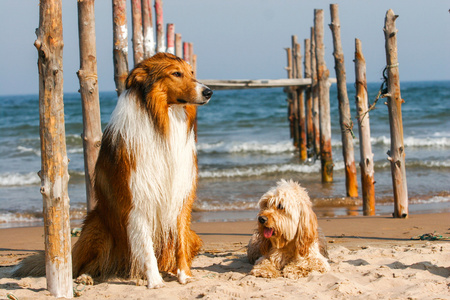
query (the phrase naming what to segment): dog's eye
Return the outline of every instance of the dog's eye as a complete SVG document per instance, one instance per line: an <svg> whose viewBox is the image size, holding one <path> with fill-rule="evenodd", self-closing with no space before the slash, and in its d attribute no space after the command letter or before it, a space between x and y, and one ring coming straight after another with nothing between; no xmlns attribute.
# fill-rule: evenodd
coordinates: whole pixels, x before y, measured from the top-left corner
<svg viewBox="0 0 450 300"><path fill-rule="evenodd" d="M284 208L281 203L279 205L278 203L277 209L281 210L285 209Z"/></svg>
<svg viewBox="0 0 450 300"><path fill-rule="evenodd" d="M182 77L182 73L178 72L175 72L171 74L174 76L177 77Z"/></svg>

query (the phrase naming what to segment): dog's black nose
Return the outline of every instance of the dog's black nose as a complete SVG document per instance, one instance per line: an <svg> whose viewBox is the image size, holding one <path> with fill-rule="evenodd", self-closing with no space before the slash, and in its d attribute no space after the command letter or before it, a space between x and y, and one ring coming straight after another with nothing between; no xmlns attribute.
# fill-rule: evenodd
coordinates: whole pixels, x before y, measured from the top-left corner
<svg viewBox="0 0 450 300"><path fill-rule="evenodd" d="M207 88L206 88L202 91L202 95L207 99L210 99L213 93L213 91L211 89Z"/></svg>
<svg viewBox="0 0 450 300"><path fill-rule="evenodd" d="M267 222L268 218L264 216L260 216L259 215L258 220L261 224L265 224Z"/></svg>

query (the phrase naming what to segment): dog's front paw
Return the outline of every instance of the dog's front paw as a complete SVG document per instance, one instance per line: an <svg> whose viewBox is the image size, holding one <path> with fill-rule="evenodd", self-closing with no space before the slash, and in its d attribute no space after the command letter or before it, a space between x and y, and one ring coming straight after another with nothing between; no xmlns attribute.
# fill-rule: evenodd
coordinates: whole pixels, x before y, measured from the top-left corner
<svg viewBox="0 0 450 300"><path fill-rule="evenodd" d="M258 264L260 265L255 265L253 269L251 270L250 274L257 277L269 278L273 278L280 277L281 275L280 271L275 268L276 267L271 264Z"/></svg>
<svg viewBox="0 0 450 300"><path fill-rule="evenodd" d="M90 275L86 274L82 274L76 278L74 282L77 284L90 285L94 285L94 281L92 277Z"/></svg>
<svg viewBox="0 0 450 300"><path fill-rule="evenodd" d="M165 286L164 281L159 273L155 274L151 274L153 275L147 277L148 283L147 287L150 289L156 289L161 288Z"/></svg>

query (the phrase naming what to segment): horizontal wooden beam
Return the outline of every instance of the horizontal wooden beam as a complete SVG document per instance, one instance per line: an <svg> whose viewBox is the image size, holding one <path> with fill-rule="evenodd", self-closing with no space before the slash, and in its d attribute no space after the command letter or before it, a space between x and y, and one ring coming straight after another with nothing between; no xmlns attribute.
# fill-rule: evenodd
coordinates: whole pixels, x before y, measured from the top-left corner
<svg viewBox="0 0 450 300"><path fill-rule="evenodd" d="M286 87L289 86L307 86L311 85L311 78L299 78L297 79L269 79L247 80L218 80L212 79L198 80L202 83L206 85L210 88L214 90L235 89L241 89L264 88ZM330 84L336 83L336 78L330 78L329 80Z"/></svg>

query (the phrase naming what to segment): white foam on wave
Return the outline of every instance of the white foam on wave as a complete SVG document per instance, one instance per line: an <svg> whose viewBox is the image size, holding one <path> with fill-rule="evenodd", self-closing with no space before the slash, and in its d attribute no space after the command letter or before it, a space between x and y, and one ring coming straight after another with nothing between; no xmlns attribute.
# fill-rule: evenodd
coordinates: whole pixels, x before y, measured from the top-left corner
<svg viewBox="0 0 450 300"><path fill-rule="evenodd" d="M219 153L256 153L275 154L288 152L292 152L296 150L291 141L284 141L276 143L265 143L257 141L239 142L233 142L228 144L222 141L212 143L199 143L196 150L208 153L216 152Z"/></svg>
<svg viewBox="0 0 450 300"><path fill-rule="evenodd" d="M16 150L20 153L28 154L31 153L37 156L40 156L41 153L39 149L35 149L28 147L21 146L17 146Z"/></svg>
<svg viewBox="0 0 450 300"><path fill-rule="evenodd" d="M5 213L1 213L0 216L0 224L3 223L7 223L9 224L14 223L31 223L42 222L43 220L42 218L38 218L30 214L26 214L16 213L7 212Z"/></svg>
<svg viewBox="0 0 450 300"><path fill-rule="evenodd" d="M450 202L450 196L435 196L429 199L422 199L412 200L411 203L416 204L426 204L437 203L441 203Z"/></svg>
<svg viewBox="0 0 450 300"><path fill-rule="evenodd" d="M412 137L408 137L404 138L404 145L407 147L433 147L437 148L450 147L450 138L446 137L442 137L441 135L437 135L437 137L426 137L422 138ZM390 145L391 141L390 137L382 136L377 137L372 137L371 140L372 144L377 145L375 144L384 145Z"/></svg>
<svg viewBox="0 0 450 300"><path fill-rule="evenodd" d="M36 184L40 183L40 180L37 174L33 172L24 174L18 173L6 173L0 174L0 186L20 186Z"/></svg>

